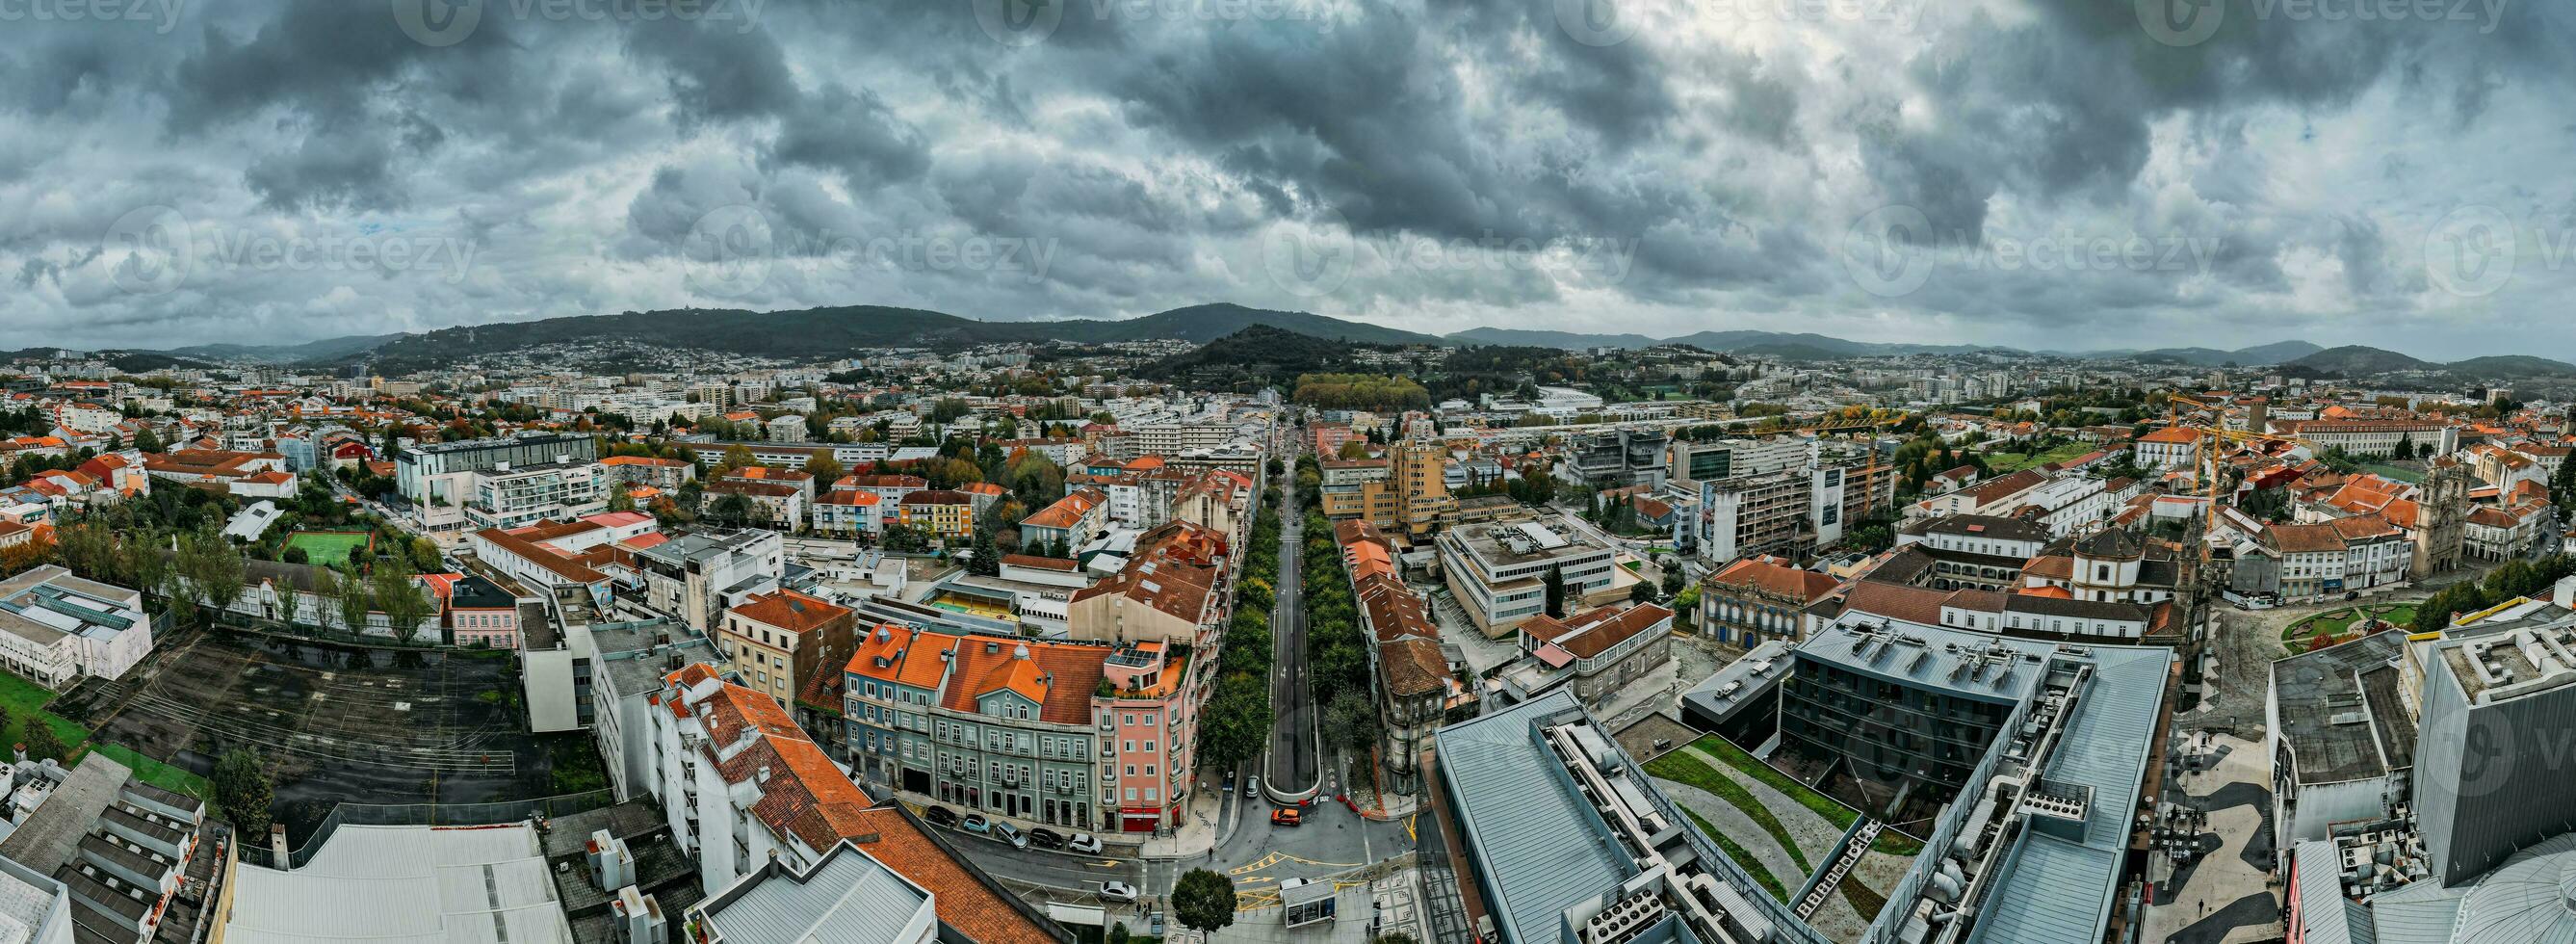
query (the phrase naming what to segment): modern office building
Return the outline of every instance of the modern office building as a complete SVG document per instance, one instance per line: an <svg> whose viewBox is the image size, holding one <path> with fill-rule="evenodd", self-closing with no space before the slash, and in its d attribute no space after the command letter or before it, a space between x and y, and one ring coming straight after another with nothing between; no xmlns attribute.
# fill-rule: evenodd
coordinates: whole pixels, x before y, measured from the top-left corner
<svg viewBox="0 0 2576 944"><path fill-rule="evenodd" d="M1434 870L1454 869L1470 934L1501 944L1571 944L1575 942L1771 942L1824 943L1687 819L1566 690L1443 728L1436 739L1433 806L1448 856Z"/></svg>
<svg viewBox="0 0 2576 944"><path fill-rule="evenodd" d="M465 507L465 525L474 528L518 528L548 520L572 519L607 511L609 495L607 469L596 461L574 460L521 465L505 463L471 473L468 478L471 497Z"/></svg>
<svg viewBox="0 0 2576 944"><path fill-rule="evenodd" d="M757 594L775 591L785 573L783 543L778 533L755 529L727 531L698 531L683 533L634 553L635 564L645 579L645 605L656 612L673 615L697 633L710 633L718 623L718 613Z"/></svg>
<svg viewBox="0 0 2576 944"><path fill-rule="evenodd" d="M1614 565L1615 551L1558 517L1550 516L1529 523L1468 525L1443 530L1435 540L1442 572L1452 595L1486 636L1501 639L1523 620L1546 612L1545 580L1551 571L1560 572L1568 612L1590 601L1608 602L1616 592L1634 582L1634 577Z"/></svg>
<svg viewBox="0 0 2576 944"><path fill-rule="evenodd" d="M396 480L399 493L412 504L424 530L449 531L467 526L466 506L477 498L473 485L473 474L505 467L539 466L553 463L592 462L597 458L595 440L587 435L533 433L510 437L455 442L419 444L403 450L396 458Z"/></svg>
<svg viewBox="0 0 2576 944"><path fill-rule="evenodd" d="M2576 636L2576 617L2494 631L2452 635L2422 644L2414 660L2421 674L2412 805L2433 875L2445 884L2457 884L2499 865L2523 846L2564 831L2576 818L2576 790L2566 789L2562 778L2529 773L2564 770L2567 734L2576 730Z"/></svg>

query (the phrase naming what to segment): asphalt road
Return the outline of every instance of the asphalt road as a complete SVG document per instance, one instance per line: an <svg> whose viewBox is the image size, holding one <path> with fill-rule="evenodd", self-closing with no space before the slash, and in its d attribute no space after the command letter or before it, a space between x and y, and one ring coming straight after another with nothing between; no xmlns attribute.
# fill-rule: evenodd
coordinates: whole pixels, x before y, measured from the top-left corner
<svg viewBox="0 0 2576 944"><path fill-rule="evenodd" d="M1263 772L1265 788L1275 796L1300 796L1317 787L1320 767L1317 757L1316 710L1308 677L1305 639L1306 621L1302 596L1302 513L1296 506L1293 482L1283 483L1280 575L1272 623L1274 647L1274 676L1272 682L1274 724Z"/></svg>

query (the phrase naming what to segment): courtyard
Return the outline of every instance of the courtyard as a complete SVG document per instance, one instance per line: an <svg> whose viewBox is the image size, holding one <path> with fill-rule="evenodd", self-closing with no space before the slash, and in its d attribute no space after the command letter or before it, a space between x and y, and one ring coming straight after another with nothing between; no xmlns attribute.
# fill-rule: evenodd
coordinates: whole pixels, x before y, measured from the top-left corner
<svg viewBox="0 0 2576 944"><path fill-rule="evenodd" d="M1788 903L1812 876L1829 868L1844 851L1845 838L1862 817L1858 812L1810 788L1714 734L1676 747L1645 763L1644 769L1696 825L1774 897ZM1892 830L1881 830L1809 919L1821 931L1838 940L1855 939L1887 904L1885 896L1911 866L1921 844Z"/></svg>
<svg viewBox="0 0 2576 944"><path fill-rule="evenodd" d="M154 658L120 681L94 681L54 702L49 708L108 741L199 775L210 772L217 757L230 748L246 748L262 758L275 785L275 814L297 842L336 804L455 804L538 798L569 792L596 779L597 756L582 733L529 735L517 705L517 681L507 656L385 651L216 633L197 633L167 642Z"/></svg>

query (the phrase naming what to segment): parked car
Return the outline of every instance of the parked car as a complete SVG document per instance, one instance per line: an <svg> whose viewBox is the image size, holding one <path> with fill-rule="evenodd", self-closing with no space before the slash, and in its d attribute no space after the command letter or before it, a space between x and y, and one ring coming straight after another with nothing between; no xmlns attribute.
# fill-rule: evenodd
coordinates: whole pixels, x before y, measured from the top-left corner
<svg viewBox="0 0 2576 944"><path fill-rule="evenodd" d="M1035 827L1028 831L1027 836L1030 844L1047 849L1058 849L1063 848L1066 842L1066 837L1051 830L1041 827Z"/></svg>
<svg viewBox="0 0 2576 944"><path fill-rule="evenodd" d="M955 828L959 822L959 817L955 812L947 808L938 806L931 806L924 809L923 818L928 822L947 828Z"/></svg>
<svg viewBox="0 0 2576 944"><path fill-rule="evenodd" d="M1026 849L1030 841L1027 835L1009 823L996 821L991 823L988 829L988 835L995 839L1008 843L1018 849Z"/></svg>
<svg viewBox="0 0 2576 944"><path fill-rule="evenodd" d="M1103 883L1097 895L1102 901L1125 903L1133 903L1138 900L1139 894L1136 888L1120 881L1108 881Z"/></svg>
<svg viewBox="0 0 2576 944"><path fill-rule="evenodd" d="M1286 826L1292 827L1302 825L1302 810L1295 807L1273 809L1270 818L1273 825Z"/></svg>
<svg viewBox="0 0 2576 944"><path fill-rule="evenodd" d="M987 834L991 826L991 822L983 814L971 812L965 815L960 826L966 831L981 834Z"/></svg>
<svg viewBox="0 0 2576 944"><path fill-rule="evenodd" d="M1101 840L1096 836L1086 833L1077 833L1070 837L1066 844L1066 849L1072 852L1089 855L1096 855L1101 853L1103 848Z"/></svg>
<svg viewBox="0 0 2576 944"><path fill-rule="evenodd" d="M1245 798L1258 798L1260 791L1260 778L1256 776L1251 776L1246 779Z"/></svg>

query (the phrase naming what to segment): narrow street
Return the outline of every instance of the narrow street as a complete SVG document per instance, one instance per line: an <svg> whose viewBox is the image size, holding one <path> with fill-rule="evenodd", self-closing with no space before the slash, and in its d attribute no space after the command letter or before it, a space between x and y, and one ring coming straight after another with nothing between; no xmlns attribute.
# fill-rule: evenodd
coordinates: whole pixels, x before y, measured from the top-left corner
<svg viewBox="0 0 2576 944"><path fill-rule="evenodd" d="M1264 789L1272 798L1295 799L1311 795L1318 786L1320 767L1317 757L1316 712L1308 676L1305 639L1306 621L1302 591L1302 512L1297 505L1293 481L1282 482L1280 569L1272 624L1274 647L1272 690L1274 725L1263 769ZM1294 451L1288 456L1288 476L1294 476Z"/></svg>

